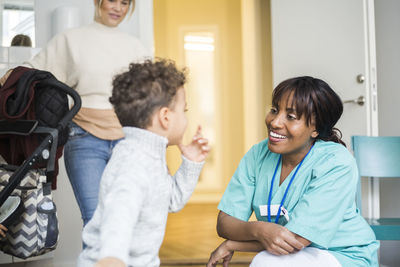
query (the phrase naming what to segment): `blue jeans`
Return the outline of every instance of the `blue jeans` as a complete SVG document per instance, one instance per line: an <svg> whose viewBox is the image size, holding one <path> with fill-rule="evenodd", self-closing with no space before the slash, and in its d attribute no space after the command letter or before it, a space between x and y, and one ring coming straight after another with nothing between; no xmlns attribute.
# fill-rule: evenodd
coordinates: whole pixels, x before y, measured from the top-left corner
<svg viewBox="0 0 400 267"><path fill-rule="evenodd" d="M66 170L76 198L80 210L84 226L91 219L97 206L100 181L104 169L111 156L112 149L120 140L105 140L97 138L74 123L70 123L69 128L69 137L64 149L64 158Z"/></svg>

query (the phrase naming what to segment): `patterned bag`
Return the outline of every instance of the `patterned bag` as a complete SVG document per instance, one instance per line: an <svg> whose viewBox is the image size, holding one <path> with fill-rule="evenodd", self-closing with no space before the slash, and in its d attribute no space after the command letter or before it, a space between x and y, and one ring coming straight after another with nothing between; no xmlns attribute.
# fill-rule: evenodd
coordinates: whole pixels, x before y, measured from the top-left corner
<svg viewBox="0 0 400 267"><path fill-rule="evenodd" d="M41 170L31 170L25 176L18 187L12 192L11 196L17 196L21 198L23 205L21 216L16 216L15 220L7 225L8 230L4 239L0 240L0 250L8 254L24 259L35 256L41 255L55 249L58 241L58 223L55 204L52 200L51 189L51 184L46 182L46 177L41 174ZM12 172L0 168L0 191L7 184Z"/></svg>

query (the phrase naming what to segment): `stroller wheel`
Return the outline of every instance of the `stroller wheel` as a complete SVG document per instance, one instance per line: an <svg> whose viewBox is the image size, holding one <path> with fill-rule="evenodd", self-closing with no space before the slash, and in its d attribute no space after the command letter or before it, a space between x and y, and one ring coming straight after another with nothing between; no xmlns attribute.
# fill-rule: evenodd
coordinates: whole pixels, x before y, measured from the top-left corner
<svg viewBox="0 0 400 267"><path fill-rule="evenodd" d="M11 195L6 200L0 208L0 223L6 227L8 228L9 226L13 224L13 221L21 215L23 211L24 207L20 197L19 196Z"/></svg>

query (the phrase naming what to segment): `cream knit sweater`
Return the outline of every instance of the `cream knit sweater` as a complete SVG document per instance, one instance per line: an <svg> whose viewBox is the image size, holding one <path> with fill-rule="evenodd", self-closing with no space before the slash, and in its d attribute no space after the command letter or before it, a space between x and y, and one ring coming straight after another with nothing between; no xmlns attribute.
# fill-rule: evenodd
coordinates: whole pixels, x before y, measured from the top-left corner
<svg viewBox="0 0 400 267"><path fill-rule="evenodd" d="M43 50L32 59L25 63L29 66L38 69L49 71L55 75L57 79L65 83L76 90L80 95L82 99L82 107L98 109L113 109L108 99L111 95L113 77L117 74L128 69L130 62L139 61L150 57L150 53L142 46L138 39L126 33L121 32L118 28L112 28L96 22L93 23L83 27L72 29L57 35L53 38Z"/></svg>
<svg viewBox="0 0 400 267"><path fill-rule="evenodd" d="M97 260L106 257L116 257L130 267L156 267L160 265L160 261L158 255L164 236L167 220L168 212L177 212L183 207L190 197L196 185L204 162L194 162L182 156L182 164L173 177L168 172L166 161L167 138L158 135L147 130L131 127L124 127L125 139L119 142L115 147L110 160L106 167L101 180L99 195L99 202L93 217L85 227L83 231L82 237L86 247L78 258L78 267L92 267Z"/></svg>

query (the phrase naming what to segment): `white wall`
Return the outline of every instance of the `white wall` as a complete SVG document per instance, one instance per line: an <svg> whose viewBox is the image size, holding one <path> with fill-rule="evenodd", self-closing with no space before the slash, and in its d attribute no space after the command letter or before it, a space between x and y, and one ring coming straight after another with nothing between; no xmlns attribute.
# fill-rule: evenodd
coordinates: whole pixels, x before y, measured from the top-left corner
<svg viewBox="0 0 400 267"><path fill-rule="evenodd" d="M379 117L379 134L383 136L400 136L400 123L398 106L400 101L400 88L398 79L400 70L400 1L396 0L376 0L375 3L377 62L378 97ZM380 183L381 209L381 216L388 217L400 217L400 199L399 195L400 189L400 179L389 179ZM381 242L381 263L390 266L400 266L400 256L399 254L400 242L396 241Z"/></svg>
<svg viewBox="0 0 400 267"><path fill-rule="evenodd" d="M52 36L52 14L55 9L62 6L78 7L80 11L81 23L83 25L93 22L94 12L94 7L93 0L35 0L35 13L36 47L44 47L51 38ZM123 23L121 23L120 28L122 30L138 37L146 47L148 47L149 51L153 51L153 1L147 0L136 0L136 6L134 14L129 18L125 19Z"/></svg>

